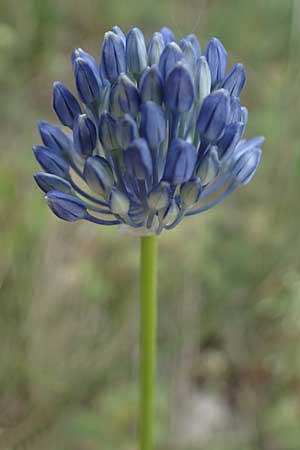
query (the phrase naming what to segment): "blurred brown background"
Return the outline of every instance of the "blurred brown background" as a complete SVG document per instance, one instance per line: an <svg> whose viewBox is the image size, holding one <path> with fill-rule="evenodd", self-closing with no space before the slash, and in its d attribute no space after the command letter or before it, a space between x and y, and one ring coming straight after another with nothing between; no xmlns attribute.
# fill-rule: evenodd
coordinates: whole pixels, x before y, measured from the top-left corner
<svg viewBox="0 0 300 450"><path fill-rule="evenodd" d="M136 450L138 378L138 273L139 241L116 232L84 223L70 224L57 220L49 211L31 176L37 168L30 147L39 141L35 125L38 118L56 120L51 108L51 89L53 80L61 80L73 88L69 56L73 48L79 46L99 57L103 33L117 23L125 30L133 26L141 27L147 36L164 25L171 27L179 37L192 32L199 36L203 48L212 36L220 37L229 51L231 62L242 61L248 70L248 81L242 100L250 112L247 137L262 133L267 137L261 166L251 185L236 193L221 206L204 215L186 221L173 231L162 235L159 240L159 450L300 450L300 340L299 185L300 163L299 132L300 108L300 0L230 0L142 1L0 0L0 349L0 449L79 450Z"/></svg>

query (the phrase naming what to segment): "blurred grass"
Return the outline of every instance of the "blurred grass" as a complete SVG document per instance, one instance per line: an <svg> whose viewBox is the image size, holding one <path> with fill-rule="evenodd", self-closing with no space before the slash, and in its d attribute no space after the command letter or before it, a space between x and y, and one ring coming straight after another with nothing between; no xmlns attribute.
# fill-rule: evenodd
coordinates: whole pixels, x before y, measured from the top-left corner
<svg viewBox="0 0 300 450"><path fill-rule="evenodd" d="M179 439L178 434L185 434L179 412L192 393L211 389L227 401L231 412L250 428L237 443L238 429L233 426L233 438L224 433L220 443L214 442L214 431L203 447L210 450L247 450L298 450L300 438L299 420L300 362L299 344L300 334L299 199L299 171L300 55L299 2L288 0L220 1L115 1L29 0L20 4L17 0L1 0L0 5L0 140L0 216L1 238L0 276L1 311L0 316L0 448L58 449L91 450L98 448L128 450L136 448L138 348L138 242L114 232L84 224L69 225L58 221L50 214L31 178L36 166L30 148L38 139L35 123L38 118L56 120L50 108L52 81L58 78L73 87L69 57L73 47L80 46L98 56L103 33L117 23L125 29L138 24L148 35L165 24L172 27L179 36L193 31L200 37L203 48L210 37L219 36L230 52L231 61L243 61L248 69L248 81L243 100L250 110L248 136L260 133L267 137L262 164L253 183L207 215L191 220L160 239L159 343L160 353L159 441L161 449L191 450L201 448L201 442L189 445L189 436ZM190 412L191 421L200 420Z"/></svg>

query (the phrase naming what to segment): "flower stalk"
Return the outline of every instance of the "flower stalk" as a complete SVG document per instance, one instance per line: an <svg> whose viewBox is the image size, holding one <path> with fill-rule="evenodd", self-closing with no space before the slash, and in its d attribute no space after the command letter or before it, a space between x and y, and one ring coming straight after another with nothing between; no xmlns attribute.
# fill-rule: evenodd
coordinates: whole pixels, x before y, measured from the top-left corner
<svg viewBox="0 0 300 450"><path fill-rule="evenodd" d="M157 306L157 236L145 236L141 238L141 246L140 285L141 293L140 316L140 422L139 426L140 436L140 450L153 450L154 446L155 430L155 409L156 387L156 350Z"/></svg>

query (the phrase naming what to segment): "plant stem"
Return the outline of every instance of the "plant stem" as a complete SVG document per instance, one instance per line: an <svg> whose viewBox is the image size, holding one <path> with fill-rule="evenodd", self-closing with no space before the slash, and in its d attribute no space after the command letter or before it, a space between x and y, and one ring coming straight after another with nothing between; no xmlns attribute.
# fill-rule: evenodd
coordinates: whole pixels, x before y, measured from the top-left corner
<svg viewBox="0 0 300 450"><path fill-rule="evenodd" d="M140 283L141 289L140 322L140 450L153 450L154 440L155 405L156 365L156 335L157 297L156 293L157 287L157 236L141 237L141 274Z"/></svg>

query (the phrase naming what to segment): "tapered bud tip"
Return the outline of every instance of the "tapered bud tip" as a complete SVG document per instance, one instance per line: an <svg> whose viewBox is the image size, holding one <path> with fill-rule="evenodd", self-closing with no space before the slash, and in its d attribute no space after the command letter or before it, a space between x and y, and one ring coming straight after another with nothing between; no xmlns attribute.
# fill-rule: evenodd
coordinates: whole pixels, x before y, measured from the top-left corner
<svg viewBox="0 0 300 450"><path fill-rule="evenodd" d="M96 146L97 137L97 133L96 128L94 124L90 118L88 118L86 114L79 114L76 118L74 122L73 135L73 141L75 150L79 152L82 157L87 157L91 155Z"/></svg>
<svg viewBox="0 0 300 450"><path fill-rule="evenodd" d="M167 43L171 42L175 41L175 36L171 29L167 27L163 27L160 31L161 35L162 34L165 44L169 44Z"/></svg>
<svg viewBox="0 0 300 450"><path fill-rule="evenodd" d="M177 62L175 66L171 71L168 76L166 81L165 92L166 102L171 111L176 112L184 112L189 111L193 103L194 99L194 87L192 79L188 70L183 63Z"/></svg>

